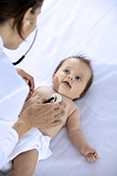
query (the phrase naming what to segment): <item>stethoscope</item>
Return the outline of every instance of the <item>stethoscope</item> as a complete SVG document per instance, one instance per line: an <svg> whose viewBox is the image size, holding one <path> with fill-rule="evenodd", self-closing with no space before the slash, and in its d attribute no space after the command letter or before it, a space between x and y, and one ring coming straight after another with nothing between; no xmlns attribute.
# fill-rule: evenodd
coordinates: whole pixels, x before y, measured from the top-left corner
<svg viewBox="0 0 117 176"><path fill-rule="evenodd" d="M12 63L14 66L17 65L23 61L25 57L29 52L32 48L35 42L37 36L38 30L37 28L35 31L34 37L29 47L25 53L26 54L24 54L16 61Z"/></svg>

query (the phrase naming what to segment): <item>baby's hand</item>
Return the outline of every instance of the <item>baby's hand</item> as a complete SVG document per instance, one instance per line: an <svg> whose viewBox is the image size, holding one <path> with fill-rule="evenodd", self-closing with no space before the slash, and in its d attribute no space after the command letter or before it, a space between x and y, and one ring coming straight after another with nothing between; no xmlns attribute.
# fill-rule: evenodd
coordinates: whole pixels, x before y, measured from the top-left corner
<svg viewBox="0 0 117 176"><path fill-rule="evenodd" d="M81 152L85 157L88 161L97 161L95 160L99 159L99 157L95 149L91 148L90 146L86 146Z"/></svg>

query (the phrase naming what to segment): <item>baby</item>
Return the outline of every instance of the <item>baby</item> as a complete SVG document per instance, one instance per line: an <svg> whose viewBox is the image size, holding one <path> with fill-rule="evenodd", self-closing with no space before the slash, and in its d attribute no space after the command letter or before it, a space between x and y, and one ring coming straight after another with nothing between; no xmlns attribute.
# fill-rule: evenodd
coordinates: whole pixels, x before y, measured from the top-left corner
<svg viewBox="0 0 117 176"><path fill-rule="evenodd" d="M20 151L20 146L23 148L26 138L30 137L27 143L26 141L27 147L21 152L16 152L17 154L12 158L16 158L13 161L12 176L19 176L23 175L28 176L32 176L34 172L36 166L37 160L46 159L51 153L49 146L50 140L57 135L60 130L64 127L66 127L71 141L84 157L89 161L94 161L98 159L98 155L95 149L92 148L87 142L80 127L80 113L79 108L75 105L74 100L78 99L84 96L88 90L91 85L93 78L93 72L89 61L81 56L73 56L75 57L70 57L63 60L57 67L53 75L53 83L52 87L43 86L36 89L32 97L28 100L24 106L25 109L29 106L27 105L36 101L39 103L53 103L64 101L66 106L66 110L65 114L61 118L61 124L60 121L56 127L48 127L45 129L32 129L27 135L25 135L23 139L18 145ZM32 146L32 148L28 148L29 144L34 142L38 144ZM38 131L39 134L34 133ZM37 141L35 140L37 134ZM41 143L39 142L41 137Z"/></svg>

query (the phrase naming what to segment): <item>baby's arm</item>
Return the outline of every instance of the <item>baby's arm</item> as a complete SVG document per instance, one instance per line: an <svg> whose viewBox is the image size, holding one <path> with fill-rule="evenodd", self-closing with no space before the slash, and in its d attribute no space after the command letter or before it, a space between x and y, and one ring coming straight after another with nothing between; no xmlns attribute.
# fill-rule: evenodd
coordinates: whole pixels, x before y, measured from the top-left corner
<svg viewBox="0 0 117 176"><path fill-rule="evenodd" d="M81 129L80 128L80 113L78 109L76 109L70 116L67 122L68 135L69 135L71 141L76 147L77 148L80 150L81 154L85 156L85 158L89 161L94 161L98 159L98 155L95 149L92 148L87 142L85 138Z"/></svg>

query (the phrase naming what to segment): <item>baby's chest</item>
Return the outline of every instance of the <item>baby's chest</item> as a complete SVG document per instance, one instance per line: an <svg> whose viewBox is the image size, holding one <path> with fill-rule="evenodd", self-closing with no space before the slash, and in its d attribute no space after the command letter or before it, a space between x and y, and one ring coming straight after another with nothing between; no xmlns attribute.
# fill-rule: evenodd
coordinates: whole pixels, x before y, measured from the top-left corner
<svg viewBox="0 0 117 176"><path fill-rule="evenodd" d="M76 107L75 107L73 102L65 97L63 97L63 102L65 105L64 111L64 115L61 116L61 124L60 125L55 127L56 128L61 128L66 125L67 121L69 117L74 111Z"/></svg>
<svg viewBox="0 0 117 176"><path fill-rule="evenodd" d="M63 116L61 116L61 123L58 125L53 127L47 128L49 129L44 129L43 133L44 132L47 136L48 135L52 137L56 136L59 131L65 126L69 117L74 110L74 106L69 102L64 99L63 100L64 104L65 102L65 110L64 108L65 111Z"/></svg>

